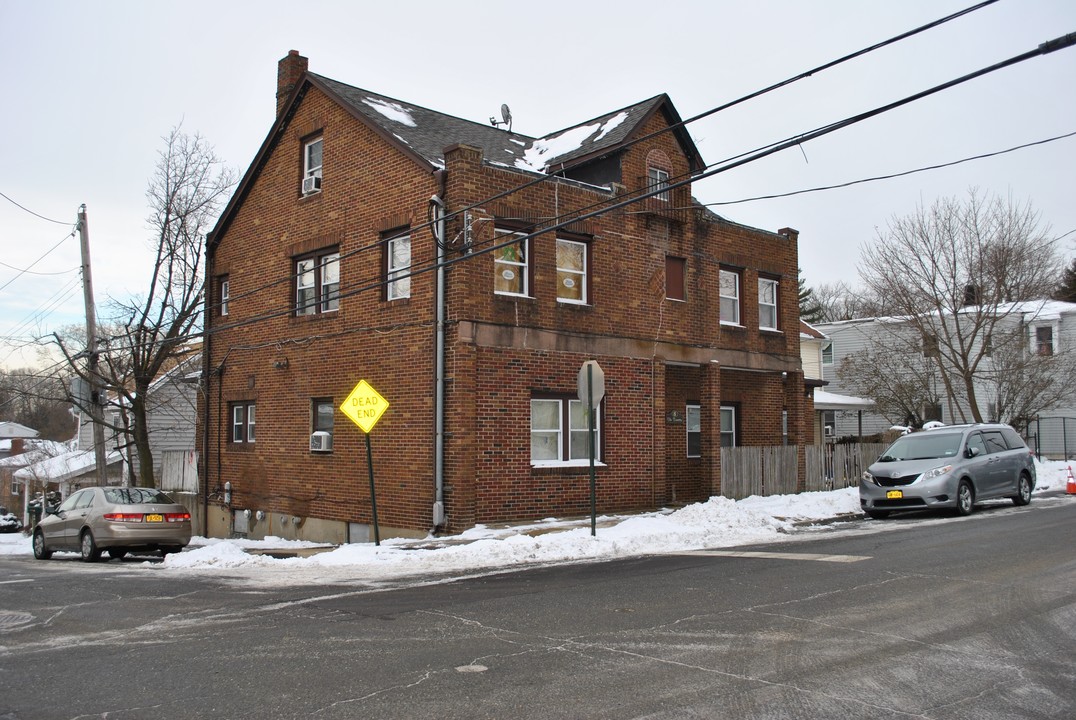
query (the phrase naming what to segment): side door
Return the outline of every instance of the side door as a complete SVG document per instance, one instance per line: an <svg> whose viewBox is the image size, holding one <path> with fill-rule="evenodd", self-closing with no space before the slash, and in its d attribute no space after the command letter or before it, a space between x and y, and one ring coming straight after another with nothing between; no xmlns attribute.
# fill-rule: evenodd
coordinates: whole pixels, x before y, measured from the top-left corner
<svg viewBox="0 0 1076 720"><path fill-rule="evenodd" d="M78 510L79 504L87 501L87 494L93 492L87 488L76 492L65 499L57 509L57 515L59 522L56 527L56 531L47 538L53 543L67 547L71 546L73 542L77 542L77 532L81 525L81 521L85 514L84 510ZM72 535L76 537L72 541Z"/></svg>
<svg viewBox="0 0 1076 720"><path fill-rule="evenodd" d="M1001 431L997 430L983 430L983 437L992 460L991 471L992 483L989 490L992 497L1012 495L1016 490L1020 469L1020 456L1018 452L1010 449Z"/></svg>
<svg viewBox="0 0 1076 720"><path fill-rule="evenodd" d="M976 431L969 434L965 442L965 459L963 465L966 474L970 476L973 482L976 500L984 494L984 488L988 486L990 469L990 460L985 442L980 432Z"/></svg>

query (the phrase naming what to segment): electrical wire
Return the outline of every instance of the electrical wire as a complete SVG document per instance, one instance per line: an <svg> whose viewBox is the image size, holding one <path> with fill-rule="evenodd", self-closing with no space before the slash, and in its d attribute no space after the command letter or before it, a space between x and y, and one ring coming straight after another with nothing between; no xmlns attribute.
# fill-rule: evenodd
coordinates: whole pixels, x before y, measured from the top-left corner
<svg viewBox="0 0 1076 720"><path fill-rule="evenodd" d="M33 211L20 204L2 192L0 192L0 197L2 197L12 204L26 212L38 218L52 223L64 225L71 225L70 221L61 221L49 218Z"/></svg>
<svg viewBox="0 0 1076 720"><path fill-rule="evenodd" d="M21 270L13 277L10 280L0 287L0 291L4 290L20 277L55 250L64 242L69 238L75 236L75 230L72 230L71 232L43 254L38 259L33 262L25 269Z"/></svg>
<svg viewBox="0 0 1076 720"><path fill-rule="evenodd" d="M952 161L884 175L873 176L831 185L820 186L781 193L738 199L738 200L701 203L707 207L732 205L763 200L783 198L803 194L850 187L855 185L898 178L924 172L946 168L973 161L986 159L1028 148L1076 136L1076 131L1069 133L1015 146L1002 150L967 157Z"/></svg>
<svg viewBox="0 0 1076 720"><path fill-rule="evenodd" d="M659 130L628 141L618 146L618 150L626 149L743 103L802 80L949 22L993 4L999 0L986 0L977 4L891 37L887 39L830 61L746 95L708 110ZM494 195L476 203L448 213L443 218L446 223L472 210L478 209L483 205L508 197L525 189L563 177L563 173L586 163L582 159L572 163L561 164L555 173L547 174ZM229 301L239 300L286 282L294 282L297 274L283 276L277 280L229 297ZM376 250L389 241L403 235L380 238L374 243L340 254L340 260L371 250ZM428 221L424 224L409 228L409 233L432 227L432 222ZM219 303L209 305L212 311L219 310Z"/></svg>

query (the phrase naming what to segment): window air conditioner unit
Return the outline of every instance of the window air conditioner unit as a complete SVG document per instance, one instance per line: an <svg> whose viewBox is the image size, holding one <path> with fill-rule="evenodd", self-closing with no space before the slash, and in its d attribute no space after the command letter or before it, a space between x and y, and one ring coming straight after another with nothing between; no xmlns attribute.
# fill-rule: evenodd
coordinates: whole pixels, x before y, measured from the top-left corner
<svg viewBox="0 0 1076 720"><path fill-rule="evenodd" d="M304 177L302 181L302 193L305 195L320 191L321 187L321 177L317 176Z"/></svg>
<svg viewBox="0 0 1076 720"><path fill-rule="evenodd" d="M315 431L310 437L310 450L313 452L328 452L332 450L332 435L324 431Z"/></svg>
<svg viewBox="0 0 1076 720"><path fill-rule="evenodd" d="M834 434L834 426L830 425L824 425L824 436L828 437L832 437Z"/></svg>

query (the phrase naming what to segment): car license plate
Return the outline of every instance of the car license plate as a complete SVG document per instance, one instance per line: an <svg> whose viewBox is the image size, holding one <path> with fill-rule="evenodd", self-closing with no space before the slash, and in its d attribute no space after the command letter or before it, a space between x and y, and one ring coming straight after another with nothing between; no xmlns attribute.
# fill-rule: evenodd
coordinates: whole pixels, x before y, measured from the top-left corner
<svg viewBox="0 0 1076 720"><path fill-rule="evenodd" d="M903 498L903 492L900 490L891 490L886 492L886 499L893 500L898 500Z"/></svg>
<svg viewBox="0 0 1076 720"><path fill-rule="evenodd" d="M163 515L159 514L146 514L145 517L145 522L150 523L160 523L164 521Z"/></svg>

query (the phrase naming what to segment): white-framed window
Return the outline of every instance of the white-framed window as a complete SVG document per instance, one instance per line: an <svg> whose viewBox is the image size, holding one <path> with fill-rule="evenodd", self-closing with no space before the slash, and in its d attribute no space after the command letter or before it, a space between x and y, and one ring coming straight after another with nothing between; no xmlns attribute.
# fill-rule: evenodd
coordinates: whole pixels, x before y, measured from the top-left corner
<svg viewBox="0 0 1076 720"><path fill-rule="evenodd" d="M229 313L230 283L228 277L226 276L220 280L219 287L220 298L219 311L221 316L227 316Z"/></svg>
<svg viewBox="0 0 1076 720"><path fill-rule="evenodd" d="M339 307L339 254L336 250L320 254L314 254L295 259L296 315L308 315L336 311Z"/></svg>
<svg viewBox="0 0 1076 720"><path fill-rule="evenodd" d="M323 141L321 137L305 142L304 149L304 178L316 177L320 179L322 176L322 171Z"/></svg>
<svg viewBox="0 0 1076 720"><path fill-rule="evenodd" d="M788 445L788 410L782 410L781 426L782 436L782 445Z"/></svg>
<svg viewBox="0 0 1076 720"><path fill-rule="evenodd" d="M822 364L825 366L831 366L834 362L834 349L832 341L825 341L822 346L821 354L822 360Z"/></svg>
<svg viewBox="0 0 1076 720"><path fill-rule="evenodd" d="M759 315L759 327L763 329L778 330L778 281L766 278L759 278L758 285Z"/></svg>
<svg viewBox="0 0 1076 720"><path fill-rule="evenodd" d="M720 323L726 324L740 325L740 276L737 272L726 270L720 270Z"/></svg>
<svg viewBox="0 0 1076 720"><path fill-rule="evenodd" d="M721 443L722 447L733 447L737 445L736 430L736 408L733 406L721 406L720 410L721 436Z"/></svg>
<svg viewBox="0 0 1076 720"><path fill-rule="evenodd" d="M232 428L231 437L231 443L255 443L255 403L250 401L231 403Z"/></svg>
<svg viewBox="0 0 1076 720"><path fill-rule="evenodd" d="M653 167L648 167L648 191L653 192L659 190L661 191L656 194L651 197L655 200L668 202L670 200L669 183L669 173L665 170Z"/></svg>
<svg viewBox="0 0 1076 720"><path fill-rule="evenodd" d="M588 303L588 243L561 238L557 238L556 252L557 272L557 301L566 303L583 304Z"/></svg>
<svg viewBox="0 0 1076 720"><path fill-rule="evenodd" d="M388 300L410 298L411 282L410 272L411 266L411 239L410 234L388 238L386 245L386 277L387 281L386 296Z"/></svg>
<svg viewBox="0 0 1076 720"><path fill-rule="evenodd" d="M589 435L586 411L581 401L569 397L557 398L531 398L531 464L536 466L561 465L582 465L589 462ZM601 458L601 411L595 413L595 461Z"/></svg>
<svg viewBox="0 0 1076 720"><path fill-rule="evenodd" d="M686 457L693 458L701 457L701 406L697 404L687 404L685 416L686 420Z"/></svg>
<svg viewBox="0 0 1076 720"><path fill-rule="evenodd" d="M21 491L22 483L16 479L12 478L11 487L11 495L16 496L21 495Z"/></svg>
<svg viewBox="0 0 1076 720"><path fill-rule="evenodd" d="M328 434L328 441L325 447L320 450L324 452L330 452L333 446L334 418L334 404L332 398L313 398L311 401L311 434L322 432Z"/></svg>
<svg viewBox="0 0 1076 720"><path fill-rule="evenodd" d="M529 297L529 243L527 238L512 242L513 237L525 238L526 233L497 229L495 233L495 245L507 244L493 251L494 261L494 294Z"/></svg>
<svg viewBox="0 0 1076 720"><path fill-rule="evenodd" d="M1040 355L1049 356L1055 354L1054 337L1054 333L1052 325L1040 325L1034 327L1034 349L1036 354Z"/></svg>

